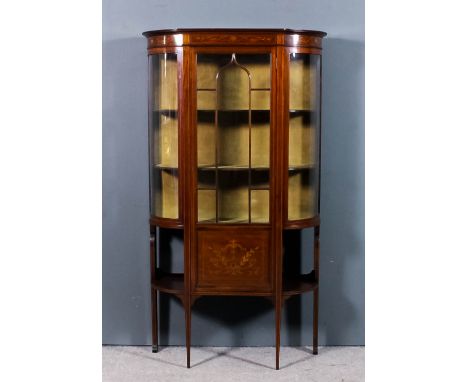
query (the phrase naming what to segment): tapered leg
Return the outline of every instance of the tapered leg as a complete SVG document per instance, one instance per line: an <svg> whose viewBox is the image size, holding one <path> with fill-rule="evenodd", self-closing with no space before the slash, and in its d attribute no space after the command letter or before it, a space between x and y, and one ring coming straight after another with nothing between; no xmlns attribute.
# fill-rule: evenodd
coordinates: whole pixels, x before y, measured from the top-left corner
<svg viewBox="0 0 468 382"><path fill-rule="evenodd" d="M281 320L281 305L282 304L277 301L275 305L275 320L276 340L276 370L279 370L279 366L280 346L280 340Z"/></svg>
<svg viewBox="0 0 468 382"><path fill-rule="evenodd" d="M186 327L186 348L187 364L187 368L190 368L190 357L191 337L191 305L190 301L186 301L185 303Z"/></svg>
<svg viewBox="0 0 468 382"><path fill-rule="evenodd" d="M314 301L313 302L313 354L318 354L318 324L319 302L319 281L320 259L320 226L314 228L314 267L315 277L317 282L317 286L314 290L313 297Z"/></svg>
<svg viewBox="0 0 468 382"><path fill-rule="evenodd" d="M157 354L158 350L158 291L152 288L151 294L152 296L151 301L152 299L152 352Z"/></svg>
<svg viewBox="0 0 468 382"><path fill-rule="evenodd" d="M313 354L318 354L318 322L319 294L319 290L317 287L314 291L313 298L314 299L313 304Z"/></svg>
<svg viewBox="0 0 468 382"><path fill-rule="evenodd" d="M150 228L150 256L151 278L151 298L152 320L152 352L157 354L158 350L158 291L152 287L155 280L156 266L155 245L156 233L154 228Z"/></svg>

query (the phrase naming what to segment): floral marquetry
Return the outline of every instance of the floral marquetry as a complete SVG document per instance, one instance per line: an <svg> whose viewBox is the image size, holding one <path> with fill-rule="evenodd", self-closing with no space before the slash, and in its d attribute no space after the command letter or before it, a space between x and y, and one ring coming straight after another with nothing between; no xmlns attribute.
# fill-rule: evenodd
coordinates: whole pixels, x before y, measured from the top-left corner
<svg viewBox="0 0 468 382"><path fill-rule="evenodd" d="M246 248L236 240L230 240L223 248L214 248L210 246L208 248L212 254L210 261L212 266L209 270L209 272L215 275L242 275L255 276L259 274L260 270L255 257L255 253L259 250L259 246L248 249Z"/></svg>
<svg viewBox="0 0 468 382"><path fill-rule="evenodd" d="M199 250L197 275L195 289L200 290L215 285L219 288L242 291L253 286L258 287L258 282L262 280L264 288L271 288L269 281L270 260L268 251L270 234L268 230L257 230L253 233L243 229L234 233L227 229L222 236L218 230L214 232L208 229L199 231L198 236ZM225 237L226 233L235 238Z"/></svg>

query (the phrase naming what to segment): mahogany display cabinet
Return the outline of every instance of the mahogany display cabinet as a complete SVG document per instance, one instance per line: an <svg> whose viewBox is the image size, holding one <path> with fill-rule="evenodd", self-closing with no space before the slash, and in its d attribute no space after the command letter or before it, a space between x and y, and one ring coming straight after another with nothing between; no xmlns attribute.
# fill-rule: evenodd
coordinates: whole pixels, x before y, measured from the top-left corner
<svg viewBox="0 0 468 382"><path fill-rule="evenodd" d="M256 296L269 299L274 304L276 327L276 369L279 365L281 308L285 300L294 295L313 291L313 353L317 355L319 274L320 196L321 55L324 32L304 30L274 29L176 29L145 32L149 62L149 166L150 188L150 243L152 302L152 330L153 352L158 352L158 292L169 293L179 298L184 306L186 327L187 367L190 367L191 311L195 300L203 296ZM314 245L310 250L314 267L308 274L287 274L283 271L289 255L284 249L285 230L298 230L314 227ZM180 274L169 273L158 266L158 255L155 241L157 227L183 230L184 246L184 272Z"/></svg>

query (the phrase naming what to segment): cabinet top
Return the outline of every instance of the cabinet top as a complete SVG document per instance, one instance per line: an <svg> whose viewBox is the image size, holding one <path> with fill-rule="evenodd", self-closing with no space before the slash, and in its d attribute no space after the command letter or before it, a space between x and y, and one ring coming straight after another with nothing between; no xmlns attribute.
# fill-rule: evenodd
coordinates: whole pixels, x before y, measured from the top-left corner
<svg viewBox="0 0 468 382"><path fill-rule="evenodd" d="M280 45L294 47L309 47L321 49L322 38L326 36L326 32L310 30L279 29L269 28L256 29L226 28L182 28L180 29L164 29L144 32L143 34L148 40L148 51L153 48L173 46L201 46L246 45L269 46Z"/></svg>
<svg viewBox="0 0 468 382"><path fill-rule="evenodd" d="M146 31L142 33L145 37L149 37L157 35L179 33L204 32L210 32L215 33L222 32L234 33L241 32L264 33L276 33L299 34L304 34L311 35L319 37L324 37L328 34L322 31L280 28L176 28L174 29L162 29L158 30Z"/></svg>

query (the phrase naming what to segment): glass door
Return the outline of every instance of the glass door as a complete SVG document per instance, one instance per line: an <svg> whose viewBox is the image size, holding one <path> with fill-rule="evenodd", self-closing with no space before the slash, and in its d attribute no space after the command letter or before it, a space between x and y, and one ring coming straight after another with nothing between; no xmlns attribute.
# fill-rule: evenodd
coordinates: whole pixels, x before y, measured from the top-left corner
<svg viewBox="0 0 468 382"><path fill-rule="evenodd" d="M307 53L289 53L289 121L288 154L288 220L299 220L312 218L318 214L319 161L320 129L320 56Z"/></svg>
<svg viewBox="0 0 468 382"><path fill-rule="evenodd" d="M230 54L197 54L197 176L198 223L268 223L270 219L269 215L270 183L270 145L271 57L270 53L260 54L239 54L234 52Z"/></svg>
<svg viewBox="0 0 468 382"><path fill-rule="evenodd" d="M151 216L175 219L179 218L179 202L178 191L179 181L178 158L178 66L176 53L164 53L149 56L150 64L150 152Z"/></svg>

